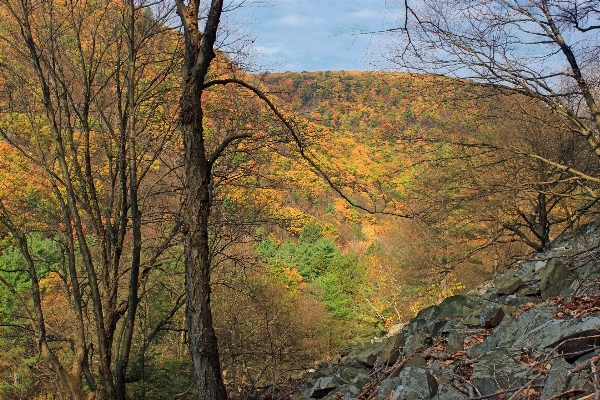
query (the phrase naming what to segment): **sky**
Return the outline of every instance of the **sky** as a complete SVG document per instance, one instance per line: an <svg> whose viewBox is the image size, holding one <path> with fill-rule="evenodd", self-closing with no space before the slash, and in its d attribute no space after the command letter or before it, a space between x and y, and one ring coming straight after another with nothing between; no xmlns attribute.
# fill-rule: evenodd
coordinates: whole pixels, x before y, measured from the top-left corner
<svg viewBox="0 0 600 400"><path fill-rule="evenodd" d="M373 70L374 66L371 61L376 61L382 37L359 33L379 31L392 27L397 19L398 0L255 0L227 14L226 19L231 24L237 24L251 43L251 50L246 50L252 60L253 67L259 70L272 72L301 71Z"/></svg>

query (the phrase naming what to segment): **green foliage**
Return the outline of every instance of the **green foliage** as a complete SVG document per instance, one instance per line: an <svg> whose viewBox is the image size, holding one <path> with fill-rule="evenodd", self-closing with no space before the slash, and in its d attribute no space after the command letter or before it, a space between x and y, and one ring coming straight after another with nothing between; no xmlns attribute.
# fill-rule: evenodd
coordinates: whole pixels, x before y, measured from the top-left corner
<svg viewBox="0 0 600 400"><path fill-rule="evenodd" d="M322 299L323 303L335 318L342 319L347 319L350 315L350 311L348 305L351 299L349 295L345 292L343 287L340 283L337 276L331 273L319 278L319 282L322 289Z"/></svg>
<svg viewBox="0 0 600 400"><path fill-rule="evenodd" d="M272 266L278 268L295 267L303 278L308 281L311 281L325 275L336 262L343 258L343 255L336 245L334 241L329 238L323 237L323 228L313 221L304 226L300 233L297 243L294 243L288 240L278 246L273 239L268 237L261 240L255 245L255 250Z"/></svg>
<svg viewBox="0 0 600 400"><path fill-rule="evenodd" d="M367 307L363 304L364 294L369 288L366 277L367 263L361 260L358 254L351 252L342 252L333 240L323 236L323 227L313 220L305 225L301 231L297 242L286 241L279 245L271 237L264 237L264 229L257 230L255 249L269 265L270 274L288 287L289 290L299 290L298 279L308 283L308 293L316 297L317 301L325 307L331 319L330 330L331 340L339 345L372 335L374 325L368 317Z"/></svg>
<svg viewBox="0 0 600 400"><path fill-rule="evenodd" d="M173 398L176 394L185 392L194 382L191 360L187 359L177 360L161 360L159 354L157 354L146 360L143 371L131 371L143 377L140 381L130 384L129 390L130 398L133 399L156 400ZM197 397L197 392L191 390L188 396L183 398L192 398Z"/></svg>
<svg viewBox="0 0 600 400"><path fill-rule="evenodd" d="M0 329L0 359L10 362L14 368L11 372L12 381L0 386L0 398L28 398L37 391L36 387L41 381L35 376L39 373L38 368L43 368L40 364L40 357L33 338L28 330L22 328L21 324L27 326L27 322L22 319L27 315L17 297L24 299L29 299L27 293L30 289L31 281L27 263L19 247L12 243L6 243L7 247L0 253L0 274L6 283L0 283L0 319L3 325ZM46 278L53 271L58 269L62 260L61 248L57 242L44 236L40 233L33 233L28 238L28 243L31 254L35 262L38 279ZM42 281L41 288L43 293L45 289Z"/></svg>
<svg viewBox="0 0 600 400"><path fill-rule="evenodd" d="M12 244L2 251L0 255L0 274L5 281L10 285L10 289L5 284L0 284L0 313L5 314L7 319L10 317L17 306L15 295L12 293L12 289L18 293L28 290L31 280L28 270L28 266L24 256L18 246ZM39 233L33 233L28 237L30 251L35 263L39 280L47 277L50 272L58 268L62 260L62 256L60 247L56 241L45 237Z"/></svg>

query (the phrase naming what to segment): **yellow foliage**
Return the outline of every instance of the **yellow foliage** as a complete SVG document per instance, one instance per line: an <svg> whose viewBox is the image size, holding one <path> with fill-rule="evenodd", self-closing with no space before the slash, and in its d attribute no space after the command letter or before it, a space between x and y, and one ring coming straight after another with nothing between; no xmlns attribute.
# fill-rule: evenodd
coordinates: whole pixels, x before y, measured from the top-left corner
<svg viewBox="0 0 600 400"><path fill-rule="evenodd" d="M445 299L452 296L465 289L466 285L455 279L453 279L445 285L432 284L427 288L426 288L418 293L420 299L413 303L409 308L415 317L419 311L425 308L438 304Z"/></svg>
<svg viewBox="0 0 600 400"><path fill-rule="evenodd" d="M287 206L275 212L275 216L284 220L288 222L287 231L295 235L299 235L303 227L313 220L315 218L309 214L302 211L296 208Z"/></svg>

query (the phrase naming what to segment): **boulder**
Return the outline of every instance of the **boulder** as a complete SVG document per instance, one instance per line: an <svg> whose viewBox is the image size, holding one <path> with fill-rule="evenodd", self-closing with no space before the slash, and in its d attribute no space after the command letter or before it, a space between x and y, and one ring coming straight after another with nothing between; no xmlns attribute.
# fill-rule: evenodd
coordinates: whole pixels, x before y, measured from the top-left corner
<svg viewBox="0 0 600 400"><path fill-rule="evenodd" d="M386 343L380 342L376 342L359 353L356 358L359 362L368 367L371 368L374 366L385 344Z"/></svg>
<svg viewBox="0 0 600 400"><path fill-rule="evenodd" d="M404 353L403 351L404 356L409 356L421 348L431 343L431 337L425 333L417 331L408 337L406 340L404 348Z"/></svg>
<svg viewBox="0 0 600 400"><path fill-rule="evenodd" d="M528 368L515 361L512 356L509 349L505 348L500 348L489 351L485 354L473 368L472 383L483 396L490 395L500 390L507 389L513 385L517 386L525 383L527 379L524 375L528 372Z"/></svg>
<svg viewBox="0 0 600 400"><path fill-rule="evenodd" d="M423 356L419 353L415 353L411 358L406 361L405 366L408 367L408 366L415 367L425 367L427 366L427 362Z"/></svg>
<svg viewBox="0 0 600 400"><path fill-rule="evenodd" d="M449 318L464 318L471 314L475 310L484 306L488 301L476 295L457 295L446 298L440 305L433 306L421 311L416 317L420 319L431 322L442 321Z"/></svg>
<svg viewBox="0 0 600 400"><path fill-rule="evenodd" d="M356 356L356 360L365 366L371 368L375 365L393 365L398 359L400 355L400 346L404 345L405 339L403 333L398 334L398 335L385 338L380 342L376 342L362 351Z"/></svg>
<svg viewBox="0 0 600 400"><path fill-rule="evenodd" d="M546 266L540 273L540 289L542 298L545 299L559 295L561 291L569 287L572 282L572 274L568 267L565 266L560 259L554 258L548 261Z"/></svg>
<svg viewBox="0 0 600 400"><path fill-rule="evenodd" d="M542 303L536 307L523 313L519 317L513 316L504 318L500 324L488 338L480 345L476 349L477 353L481 354L486 351L491 350L497 347L512 347L517 340L525 335L529 332L549 322L554 320L554 314L556 311L556 306L551 303Z"/></svg>
<svg viewBox="0 0 600 400"><path fill-rule="evenodd" d="M448 338L447 351L451 353L455 353L460 351L464 351L464 346L465 336L461 333L458 331L454 331L449 334Z"/></svg>
<svg viewBox="0 0 600 400"><path fill-rule="evenodd" d="M480 326L487 329L494 328L500 324L505 315L504 309L501 304L493 303L488 303L483 309L480 315Z"/></svg>
<svg viewBox="0 0 600 400"><path fill-rule="evenodd" d="M523 283L522 279L517 276L507 275L509 276L503 276L498 278L494 281L494 285L496 289L497 294L504 295L509 295L515 292Z"/></svg>
<svg viewBox="0 0 600 400"><path fill-rule="evenodd" d="M431 400L461 400L468 399L468 396L458 391L452 387L441 383L438 387L438 391L436 395Z"/></svg>
<svg viewBox="0 0 600 400"><path fill-rule="evenodd" d="M368 375L370 370L365 369L361 369L353 367L342 367L333 375L338 378L343 382L347 384L355 384L359 382L364 382L365 385L370 379Z"/></svg>
<svg viewBox="0 0 600 400"><path fill-rule="evenodd" d="M340 394L342 394L342 399L347 400L356 399L355 395L358 395L361 391L361 389L352 384L343 385L332 391L322 398L324 400L340 400Z"/></svg>
<svg viewBox="0 0 600 400"><path fill-rule="evenodd" d="M314 386L310 390L307 394L309 398L322 398L326 396L326 395L339 387L345 383L342 380L336 377L332 376L326 376L318 379Z"/></svg>
<svg viewBox="0 0 600 400"><path fill-rule="evenodd" d="M400 346L404 345L405 339L404 335L401 332L400 334L383 339L383 346L379 348L377 359L377 365L391 365L395 364L398 359L400 355Z"/></svg>
<svg viewBox="0 0 600 400"><path fill-rule="evenodd" d="M526 347L540 350L545 349L551 349L559 345L557 352L566 354L573 353L580 353L591 350L598 344L598 339L589 337L600 335L600 315L570 320L558 319L553 319L537 326L520 337L513 344L514 348ZM566 339L579 339L563 343Z"/></svg>
<svg viewBox="0 0 600 400"><path fill-rule="evenodd" d="M543 390L539 399L550 399L555 398L558 394L562 393L564 388L570 389L573 388L591 391L592 388L587 381L589 377L589 373L586 371L577 372L568 378L568 373L575 368L575 365L568 363L563 357L559 357L551 361L551 368L544 384Z"/></svg>
<svg viewBox="0 0 600 400"><path fill-rule="evenodd" d="M412 367L403 368L398 377L386 379L382 382L376 398L381 399L387 399L391 397L392 400L417 400L430 399L436 395L438 386L437 382L433 376L424 368Z"/></svg>

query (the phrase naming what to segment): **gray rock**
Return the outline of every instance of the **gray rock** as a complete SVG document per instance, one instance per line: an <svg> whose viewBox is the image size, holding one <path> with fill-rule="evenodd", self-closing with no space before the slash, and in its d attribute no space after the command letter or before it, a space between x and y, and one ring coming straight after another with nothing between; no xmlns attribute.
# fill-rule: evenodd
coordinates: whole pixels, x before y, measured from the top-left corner
<svg viewBox="0 0 600 400"><path fill-rule="evenodd" d="M541 294L539 287L530 286L526 286L519 291L519 294L522 296L536 296Z"/></svg>
<svg viewBox="0 0 600 400"><path fill-rule="evenodd" d="M337 377L329 376L319 378L313 387L309 392L307 397L312 398L322 398L345 383Z"/></svg>
<svg viewBox="0 0 600 400"><path fill-rule="evenodd" d="M360 389L358 389L355 385L347 384L348 385L343 385L339 387L332 391L322 398L324 400L340 399L339 394L342 393L341 399L347 400L356 399L356 395L360 393Z"/></svg>
<svg viewBox="0 0 600 400"><path fill-rule="evenodd" d="M509 295L515 292L523 283L521 277L508 275L508 276L499 277L494 281L494 285L496 289L497 294L505 295Z"/></svg>
<svg viewBox="0 0 600 400"><path fill-rule="evenodd" d="M422 332L415 332L407 338L405 343L403 355L408 356L412 354L419 349L423 347L431 342L431 336L427 335Z"/></svg>
<svg viewBox="0 0 600 400"><path fill-rule="evenodd" d="M480 325L487 329L494 328L500 324L505 315L504 309L501 304L488 303L483 309L480 315Z"/></svg>
<svg viewBox="0 0 600 400"><path fill-rule="evenodd" d="M528 369L514 360L511 355L509 349L503 348L499 348L490 351L485 354L474 367L472 378L472 383L479 391L483 396L493 394L499 390L506 389L514 385L524 384L527 379L525 375Z"/></svg>
<svg viewBox="0 0 600 400"><path fill-rule="evenodd" d="M389 398L390 394L394 391L394 393L399 386L402 386L402 379L399 377L392 377L384 380L381 384L376 398L382 399L385 398Z"/></svg>
<svg viewBox="0 0 600 400"><path fill-rule="evenodd" d="M573 339L580 338L580 340L575 340L561 345L558 349L558 353L569 353L582 352L591 349L596 343L597 339L586 339L591 336L600 335L600 316L589 316L591 317L581 318L570 320L551 320L539 325L521 336L513 343L514 347L518 348L522 347L533 348L540 350L545 349L551 349L557 346L567 339Z"/></svg>
<svg viewBox="0 0 600 400"><path fill-rule="evenodd" d="M431 400L463 400L469 398L464 393L459 392L451 386L440 384L438 387L438 391L436 395Z"/></svg>
<svg viewBox="0 0 600 400"><path fill-rule="evenodd" d="M344 367L346 366L338 368L340 369L334 375L339 378L343 382L348 384L351 383L356 383L358 378L362 376L368 376L369 370L352 367Z"/></svg>
<svg viewBox="0 0 600 400"><path fill-rule="evenodd" d="M377 358L377 365L393 365L398 359L400 355L399 349L401 345L403 345L405 341L405 336L401 332L400 334L383 339L383 346L379 348Z"/></svg>
<svg viewBox="0 0 600 400"><path fill-rule="evenodd" d="M592 388L588 382L589 372L583 371L575 374L568 378L567 379L568 372L572 370L575 366L567 362L561 357L560 357L551 361L551 369L543 388L540 399L550 399L563 392L564 388L570 389L572 388L583 389L591 392Z"/></svg>
<svg viewBox="0 0 600 400"><path fill-rule="evenodd" d="M540 289L542 298L546 299L554 296L558 296L562 290L566 289L572 283L572 272L564 265L560 259L554 258L549 260L545 268L540 273Z"/></svg>
<svg viewBox="0 0 600 400"><path fill-rule="evenodd" d="M556 306L551 303L542 303L536 307L523 313L518 317L513 316L504 318L500 325L493 332L481 345L477 346L477 352L480 354L498 347L512 347L517 340L525 335L529 332L544 324L554 320L554 314L556 310Z"/></svg>
<svg viewBox="0 0 600 400"><path fill-rule="evenodd" d="M546 261L541 260L539 261L534 261L526 262L520 265L518 269L518 276L524 281L531 279L536 273L546 265Z"/></svg>
<svg viewBox="0 0 600 400"><path fill-rule="evenodd" d="M400 333L397 335L388 337L379 342L373 344L362 351L357 355L356 360L368 367L371 368L377 363L377 365L391 365L395 363L400 356L400 346L404 344L404 333Z"/></svg>
<svg viewBox="0 0 600 400"><path fill-rule="evenodd" d="M447 351L451 353L459 352L460 351L464 351L464 344L465 336L461 333L457 331L454 331L449 334L448 338Z"/></svg>
<svg viewBox="0 0 600 400"><path fill-rule="evenodd" d="M542 399L550 399L563 392L563 388L566 384L567 374L570 369L572 369L572 365L568 363L561 357L551 361L551 369L545 382L543 390L540 397Z"/></svg>
<svg viewBox="0 0 600 400"><path fill-rule="evenodd" d="M425 367L427 366L427 362L423 356L419 353L415 353L411 358L406 361L405 366L407 367L411 366L412 367Z"/></svg>
<svg viewBox="0 0 600 400"><path fill-rule="evenodd" d="M416 317L419 319L430 322L429 327L433 322L442 321L449 318L464 318L473 313L473 311L484 306L488 301L476 295L456 295L445 299L440 305L433 306L421 311Z"/></svg>
<svg viewBox="0 0 600 400"><path fill-rule="evenodd" d="M479 317L480 316L470 316L463 321L463 323L469 327L480 327L481 325L481 321Z"/></svg>
<svg viewBox="0 0 600 400"><path fill-rule="evenodd" d="M536 298L529 297L522 294L518 295L514 294L506 297L503 301L507 306L520 307L528 303L535 302L539 302L540 299ZM535 293L539 293L539 281L535 291Z"/></svg>
<svg viewBox="0 0 600 400"><path fill-rule="evenodd" d="M362 389L365 385L371 381L371 377L368 375L370 374L362 373L357 374L352 380L352 385L358 387L356 388Z"/></svg>
<svg viewBox="0 0 600 400"><path fill-rule="evenodd" d="M375 364L385 344L385 343L381 342L377 342L360 352L356 358L359 362L368 367L372 368Z"/></svg>
<svg viewBox="0 0 600 400"><path fill-rule="evenodd" d="M424 368L410 367L405 367L400 373L398 377L387 379L382 382L377 398L389 398L390 394L392 400L417 400L430 399L436 395L438 386L437 382L433 376Z"/></svg>
<svg viewBox="0 0 600 400"><path fill-rule="evenodd" d="M308 376L308 378L307 382L312 386L314 386L319 379L323 377L331 376L335 375L337 369L333 368L326 367L324 368L320 368L315 371L313 370L311 375Z"/></svg>
<svg viewBox="0 0 600 400"><path fill-rule="evenodd" d="M480 354L478 350L481 346L476 344L467 348L466 352L466 356L470 359L476 359Z"/></svg>

